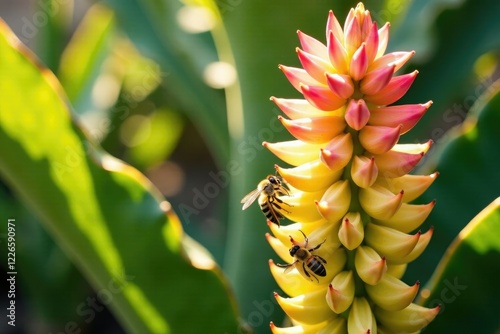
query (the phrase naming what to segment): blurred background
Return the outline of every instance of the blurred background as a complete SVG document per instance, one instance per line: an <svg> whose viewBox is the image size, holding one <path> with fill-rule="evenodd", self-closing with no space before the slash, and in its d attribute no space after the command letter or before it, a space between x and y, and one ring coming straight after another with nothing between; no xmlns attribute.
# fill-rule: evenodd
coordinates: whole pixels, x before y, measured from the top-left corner
<svg viewBox="0 0 500 334"><path fill-rule="evenodd" d="M295 32L299 29L322 41L328 10L333 9L340 22L357 1L326 1L306 2L231 0L204 1L142 0L73 1L69 0L17 0L0 2L0 15L19 37L59 79L85 133L112 155L139 169L152 181L174 208L186 232L209 250L228 276L238 300L243 319L255 327L257 332L267 332L269 320L279 321L284 317L271 296L277 288L268 271L267 259L276 258L263 238L267 228L256 204L242 214L239 200L267 175L274 173L273 165L279 161L259 145L264 140L272 142L292 138L275 123L279 111L269 101L270 96L299 97L277 68L278 63L299 67L294 48L299 45ZM391 22L390 50L416 50L416 55L404 71L419 69L419 76L407 95L397 104L434 102L433 107L414 130L402 138L402 142L422 142L433 138L437 153L448 131L462 122L471 107L499 76L500 39L499 6L494 0L484 2L443 0L430 1L388 0L364 2L381 27L387 21ZM15 329L0 322L0 333L59 333L70 320L76 322L83 333L125 333L124 329L102 302L90 313L89 299L96 298L96 292L44 229L39 220L4 182L0 181L0 212L7 212L19 221L17 235L18 285L18 324ZM444 234L437 230L429 250L408 271L406 281L427 280L447 246L462 227L497 194L497 190L488 192ZM424 231L429 225L439 226L443 212L430 217ZM433 155L429 154L422 171L432 168ZM1 292L2 305L6 305L6 295ZM4 279L1 291L8 290ZM260 311L257 321L251 314Z"/></svg>
<svg viewBox="0 0 500 334"><path fill-rule="evenodd" d="M66 89L81 123L89 135L102 145L106 151L140 169L161 191L176 208L182 203L192 203L193 190L211 181L209 171L218 172L213 156L198 130L178 101L171 96L179 93L170 91L165 86L169 73L159 67L158 63L140 53L137 48L121 28L117 26L110 7L104 7L97 1L56 1L17 0L0 2L0 15L19 37L62 81L66 80ZM0 328L1 333L54 333L65 332L64 325L70 321L75 321L84 333L125 333L106 306L99 303L94 318L84 312L91 308L86 298L98 298L96 293L48 234L26 206L19 202L7 186L1 182L2 211L16 217L19 222L17 249L19 271L18 320L15 330L2 321ZM227 189L221 189L221 193L196 214L190 215L183 221L186 232L210 249L216 259L221 263L225 244L227 213L223 204L227 202ZM202 44L210 45L201 56L199 67L204 68L218 59L209 33L205 32L199 39ZM214 93L223 103L224 93L215 81ZM2 291L8 291L7 281L3 280ZM6 294L2 294L2 305L7 305ZM83 302L85 307L76 312ZM172 25L180 29L176 21ZM1 265L5 270L6 260Z"/></svg>

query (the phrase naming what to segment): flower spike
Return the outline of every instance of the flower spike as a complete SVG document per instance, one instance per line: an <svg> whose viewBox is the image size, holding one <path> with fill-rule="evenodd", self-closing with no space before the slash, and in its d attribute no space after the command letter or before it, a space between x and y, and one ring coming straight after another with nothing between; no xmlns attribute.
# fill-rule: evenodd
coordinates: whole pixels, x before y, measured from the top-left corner
<svg viewBox="0 0 500 334"><path fill-rule="evenodd" d="M331 10L328 14L324 42L297 30L300 47L296 51L301 67L279 66L293 87L303 96L299 99L270 98L286 116L278 119L296 140L272 143L264 141L263 146L289 166L276 166L276 188L266 188L259 198L265 210L274 209L274 215L285 223L280 225L268 221L269 232L265 237L284 265L269 261L269 268L279 287L288 297L275 294L276 300L291 320L291 327L280 327L271 322L270 327L273 333L411 333L421 331L439 312L439 307L428 309L412 303L421 284L408 285L401 280L408 265L423 252L431 240L433 228L421 233L419 229L434 207L435 201L425 204L410 204L431 185L438 175L409 175L432 145L432 140L422 144L399 144L400 137L413 128L433 102L399 105L395 104L410 88L419 71L403 74L397 73L416 52L412 51L397 51L385 54L389 38L390 22L379 28L363 4L359 4L351 9L342 25Z"/></svg>

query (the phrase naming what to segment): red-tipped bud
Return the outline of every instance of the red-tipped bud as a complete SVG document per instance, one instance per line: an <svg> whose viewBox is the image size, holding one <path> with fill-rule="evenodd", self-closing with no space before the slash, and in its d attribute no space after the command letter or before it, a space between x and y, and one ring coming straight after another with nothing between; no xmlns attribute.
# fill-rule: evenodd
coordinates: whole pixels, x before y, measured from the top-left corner
<svg viewBox="0 0 500 334"><path fill-rule="evenodd" d="M400 125L395 127L375 126L366 126L360 131L359 138L360 142L365 149L374 154L382 154L392 149L399 139L402 126Z"/></svg>
<svg viewBox="0 0 500 334"><path fill-rule="evenodd" d="M403 134L410 130L421 118L432 104L432 100L424 104L401 105L376 108L372 108L369 124L376 125L393 127L402 124L401 134Z"/></svg>
<svg viewBox="0 0 500 334"><path fill-rule="evenodd" d="M338 170L344 168L350 160L352 156L353 150L353 145L351 136L349 133L345 133L339 135L334 138L327 144L325 148L320 150L320 157L321 161L327 165L331 170Z"/></svg>
<svg viewBox="0 0 500 334"><path fill-rule="evenodd" d="M394 72L398 71L415 53L415 51L405 52L399 51L401 52L397 52L389 53L378 58L369 66L369 72L379 68L391 65L395 65Z"/></svg>
<svg viewBox="0 0 500 334"><path fill-rule="evenodd" d="M361 279L367 284L372 285L376 285L381 279L383 275L387 270L387 266L385 258L381 257L375 250L370 247L366 246L361 246L357 248L355 256L355 267L358 274Z"/></svg>
<svg viewBox="0 0 500 334"><path fill-rule="evenodd" d="M338 109L344 105L346 100L335 94L329 87L321 86L314 86L300 85L302 93L307 100L315 107L321 110L328 111L332 111Z"/></svg>
<svg viewBox="0 0 500 334"><path fill-rule="evenodd" d="M368 62L370 64L373 62L377 54L379 45L379 36L377 24L376 22L370 23L371 25L365 43L366 43L366 47Z"/></svg>
<svg viewBox="0 0 500 334"><path fill-rule="evenodd" d="M364 238L364 227L359 213L355 212L346 214L343 219L339 230L338 235L340 242L349 250L353 250L360 245Z"/></svg>
<svg viewBox="0 0 500 334"><path fill-rule="evenodd" d="M352 128L356 130L361 130L367 123L370 117L370 112L364 100L360 99L361 100L351 100L348 105L345 114L345 118L348 125Z"/></svg>
<svg viewBox="0 0 500 334"><path fill-rule="evenodd" d="M418 73L416 69L415 71L411 73L398 76L392 78L388 85L381 90L377 94L365 96L366 101L374 104L381 105L388 105L393 103L399 100L408 90L414 81Z"/></svg>
<svg viewBox="0 0 500 334"><path fill-rule="evenodd" d="M369 95L373 95L379 92L388 85L394 73L395 65L388 65L383 67L379 68L367 73L363 79L360 84L360 91L364 94Z"/></svg>
<svg viewBox="0 0 500 334"><path fill-rule="evenodd" d="M341 74L334 74L326 73L326 79L329 87L335 94L344 99L350 98L354 91L354 85L350 76Z"/></svg>
<svg viewBox="0 0 500 334"><path fill-rule="evenodd" d="M290 119L298 119L302 118L320 116L324 116L325 112L314 107L306 100L302 99L285 99L281 98L271 97L271 101L275 103Z"/></svg>
<svg viewBox="0 0 500 334"><path fill-rule="evenodd" d="M368 67L368 58L365 43L362 43L360 47L355 51L352 57L350 65L350 76L354 79L352 80L358 81L362 79L365 75L367 71Z"/></svg>
<svg viewBox="0 0 500 334"><path fill-rule="evenodd" d="M378 48L375 59L379 58L383 56L386 50L388 44L389 36L390 23L388 22L378 30L378 35L379 39Z"/></svg>
<svg viewBox="0 0 500 334"><path fill-rule="evenodd" d="M396 195L384 188L377 185L366 189L361 189L359 195L360 204L367 213L374 218L382 220L391 218L397 212L401 205L404 191L402 191Z"/></svg>
<svg viewBox="0 0 500 334"><path fill-rule="evenodd" d="M378 175L378 168L373 157L369 158L364 156L355 156L352 163L351 172L351 176L353 181L361 188L368 188L372 186L376 180Z"/></svg>
<svg viewBox="0 0 500 334"><path fill-rule="evenodd" d="M328 52L330 61L337 71L339 73L343 74L347 74L348 68L347 57L347 53L342 43L334 34L335 33L330 32L328 36Z"/></svg>
<svg viewBox="0 0 500 334"><path fill-rule="evenodd" d="M294 87L296 89L301 92L300 84L311 85L318 85L319 82L312 78L304 69L279 65L279 69L282 70L285 75L290 82Z"/></svg>
<svg viewBox="0 0 500 334"><path fill-rule="evenodd" d="M324 74L326 72L332 72L335 70L330 63L321 58L317 56L301 50L301 49L297 48L296 50L298 54L299 59L303 67L307 72L310 76L317 80L318 82L325 83L325 79Z"/></svg>
<svg viewBox="0 0 500 334"><path fill-rule="evenodd" d="M327 49L325 45L314 38L306 34L299 30L297 32L299 40L301 44L303 50L308 53L319 57L323 59L327 59L328 58Z"/></svg>
<svg viewBox="0 0 500 334"><path fill-rule="evenodd" d="M310 118L304 118L293 120L288 120L278 115L279 119L289 132L296 138L308 143L324 143L329 141L342 132L345 127L344 121L341 116L327 115L326 116Z"/></svg>
<svg viewBox="0 0 500 334"><path fill-rule="evenodd" d="M342 44L344 36L342 28L334 14L332 10L330 10L327 22L326 29L326 40L328 40L330 35L330 31Z"/></svg>

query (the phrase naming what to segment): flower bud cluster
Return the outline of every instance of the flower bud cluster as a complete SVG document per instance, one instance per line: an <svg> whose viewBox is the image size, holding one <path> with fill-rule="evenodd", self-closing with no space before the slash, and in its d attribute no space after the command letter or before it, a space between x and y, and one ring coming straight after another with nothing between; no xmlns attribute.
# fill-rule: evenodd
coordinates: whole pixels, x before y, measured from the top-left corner
<svg viewBox="0 0 500 334"><path fill-rule="evenodd" d="M302 68L279 66L292 85L303 95L303 99L270 98L286 115L278 119L296 140L273 143L264 142L263 145L289 166L276 165L276 170L290 190L290 196L279 197L289 205L283 215L294 223L287 225L268 224L272 234L266 235L268 242L287 266L286 270L273 261L269 262L271 273L287 297L276 294L276 300L292 321L293 327L281 328L271 323L272 333L411 333L420 331L438 314L439 307L429 309L412 303L421 284L408 285L401 280L407 265L422 253L431 239L433 229L423 231L417 230L430 213L435 203L419 205L410 203L427 189L439 174L415 175L408 174L429 150L432 141L422 144L399 144L399 138L416 124L432 103L393 105L407 92L419 72L398 75L398 71L415 52L394 52L385 54L389 36L389 23L379 28L361 3L350 11L342 27L331 10L326 25L326 45L300 31L298 35L301 47L296 50ZM290 249L293 245L304 250L305 257L292 256Z"/></svg>

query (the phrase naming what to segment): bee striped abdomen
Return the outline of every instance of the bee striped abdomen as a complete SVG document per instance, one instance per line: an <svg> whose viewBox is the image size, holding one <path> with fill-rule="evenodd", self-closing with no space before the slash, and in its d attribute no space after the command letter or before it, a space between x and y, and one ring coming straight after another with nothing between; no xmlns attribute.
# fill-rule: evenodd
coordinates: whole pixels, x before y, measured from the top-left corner
<svg viewBox="0 0 500 334"><path fill-rule="evenodd" d="M261 194L259 199L259 203L261 210L269 221L279 226L280 224L280 220L284 218L283 212L289 212L283 208L280 204L286 204L282 200L275 196L269 196L263 193Z"/></svg>
<svg viewBox="0 0 500 334"><path fill-rule="evenodd" d="M275 208L276 204L267 200L260 204L261 209L268 220L275 224L279 225L279 220L284 218L282 214L278 211L275 210L280 208L281 207Z"/></svg>
<svg viewBox="0 0 500 334"><path fill-rule="evenodd" d="M307 261L307 267L315 274L322 277L326 276L326 270L324 266L319 260L314 257L310 257Z"/></svg>

